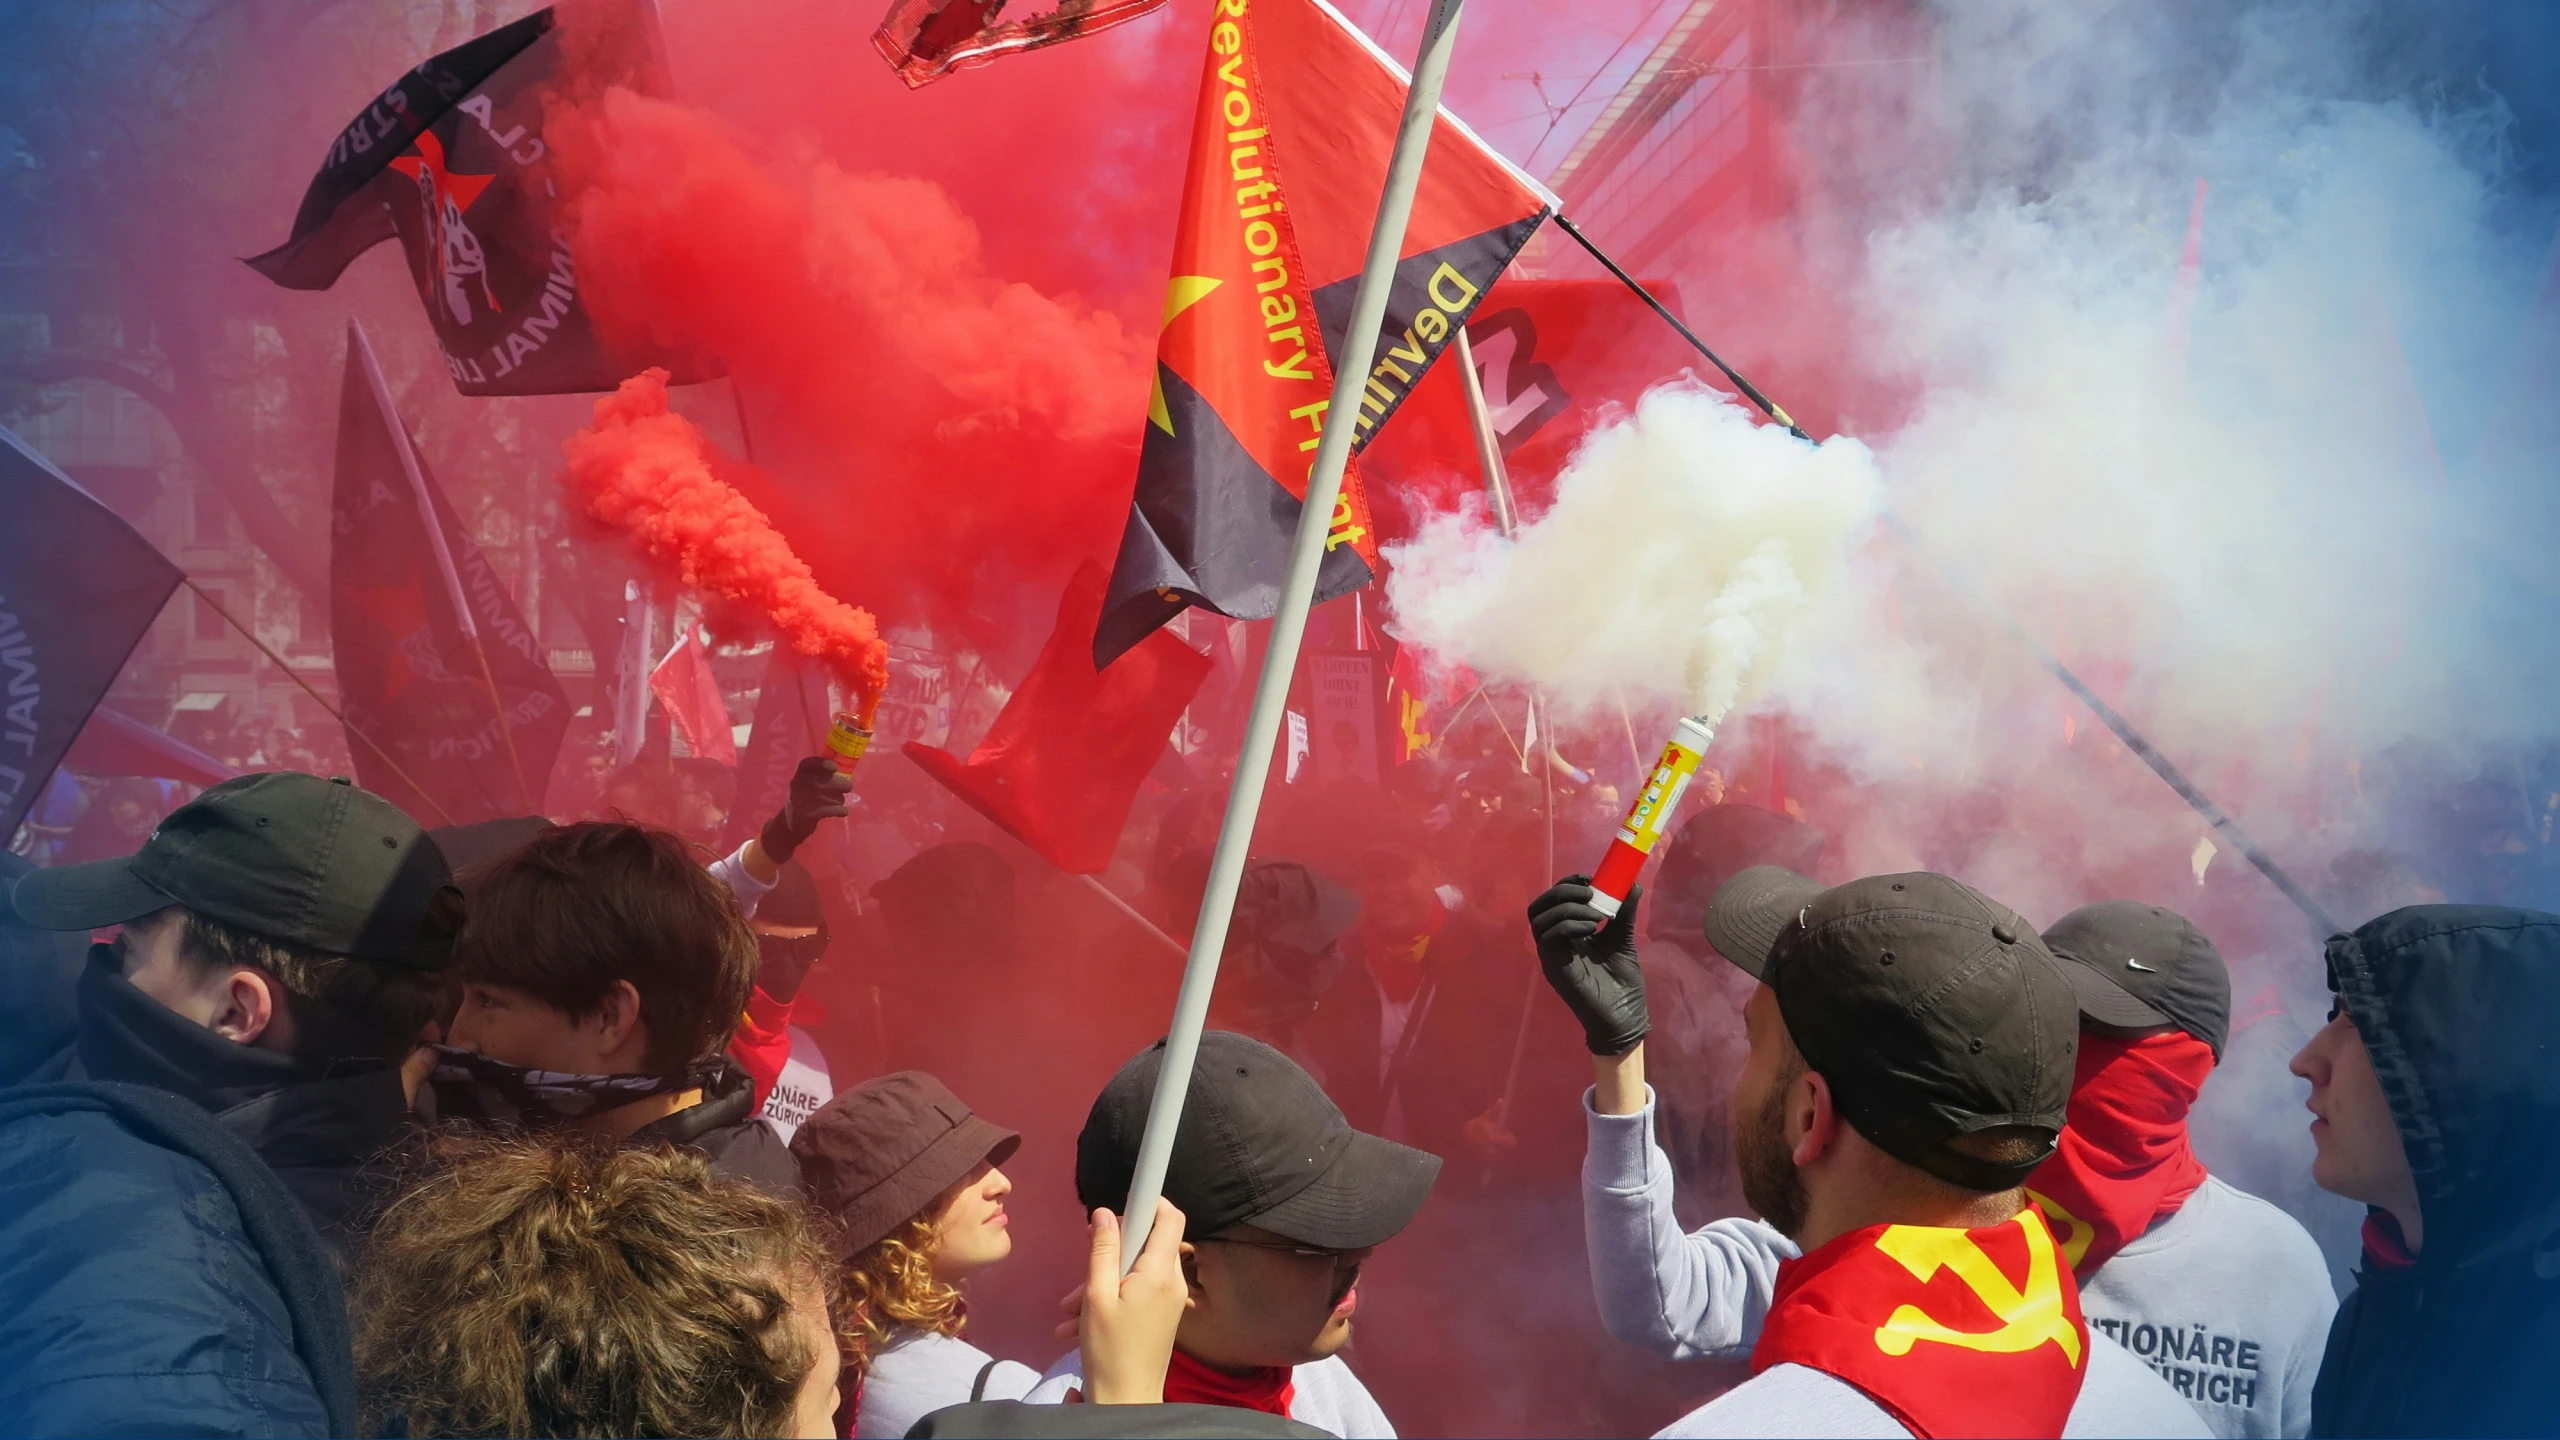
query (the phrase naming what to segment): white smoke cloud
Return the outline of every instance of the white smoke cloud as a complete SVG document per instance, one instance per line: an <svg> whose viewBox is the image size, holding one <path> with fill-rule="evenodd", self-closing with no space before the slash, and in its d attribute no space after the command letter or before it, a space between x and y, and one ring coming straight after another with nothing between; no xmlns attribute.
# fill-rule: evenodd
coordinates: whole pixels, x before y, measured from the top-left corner
<svg viewBox="0 0 2560 1440"><path fill-rule="evenodd" d="M1538 684L1567 719L1615 704L1614 697L1659 698L1717 721L1752 691L1803 615L1841 569L1853 533L1875 516L1881 490L1873 456L1858 440L1842 437L1814 446L1763 423L1720 393L1686 382L1651 391L1632 412L1592 433L1559 480L1554 504L1507 539L1477 506L1431 518L1407 544L1390 547L1389 599L1402 637L1491 678Z"/></svg>

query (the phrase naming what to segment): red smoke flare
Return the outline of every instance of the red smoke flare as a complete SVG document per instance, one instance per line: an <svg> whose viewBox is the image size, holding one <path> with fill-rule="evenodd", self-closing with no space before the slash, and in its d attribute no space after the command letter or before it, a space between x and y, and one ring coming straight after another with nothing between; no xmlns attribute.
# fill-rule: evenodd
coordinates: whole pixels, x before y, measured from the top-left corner
<svg viewBox="0 0 2560 1440"><path fill-rule="evenodd" d="M867 725L887 681L887 650L871 613L831 597L765 514L736 490L724 475L752 476L753 470L724 460L695 424L668 409L667 371L652 367L596 402L594 425L564 441L567 477L590 519L633 540L662 574L703 595L712 628L731 635L761 620L795 650L824 664L857 699L857 711Z"/></svg>
<svg viewBox="0 0 2560 1440"><path fill-rule="evenodd" d="M989 273L973 222L934 182L847 170L799 145L761 146L702 110L616 90L555 119L549 136L578 197L570 228L583 293L608 335L653 337L716 354L740 382L764 469L746 489L813 566L821 583L939 619L984 609L978 588L989 578L1050 590L1076 561L1109 552L1125 516L1148 389L1153 333L1127 328L1116 313Z"/></svg>

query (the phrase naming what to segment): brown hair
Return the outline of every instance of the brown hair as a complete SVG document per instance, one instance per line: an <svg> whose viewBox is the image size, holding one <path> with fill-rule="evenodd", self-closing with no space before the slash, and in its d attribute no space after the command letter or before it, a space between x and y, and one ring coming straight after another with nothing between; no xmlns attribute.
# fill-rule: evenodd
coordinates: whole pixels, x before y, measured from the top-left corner
<svg viewBox="0 0 2560 1440"><path fill-rule="evenodd" d="M229 967L251 968L270 976L286 994L295 1030L295 1051L309 1058L377 1058L398 1062L418 1043L423 1027L436 1011L446 978L441 972L335 954L274 939L183 907L175 907L183 927L179 952L198 974ZM431 910L430 923L458 924L458 914L441 903Z"/></svg>
<svg viewBox="0 0 2560 1440"><path fill-rule="evenodd" d="M628 980L637 992L650 1043L643 1062L653 1074L676 1074L724 1047L747 1002L759 959L756 939L730 893L698 863L680 838L666 831L616 822L581 822L544 831L473 875L469 919L455 947L455 965L462 979L517 989L573 1016L593 1014L617 980Z"/></svg>
<svg viewBox="0 0 2560 1440"><path fill-rule="evenodd" d="M848 1259L843 1267L844 1319L839 1331L847 1367L864 1370L900 1327L955 1336L965 1327L965 1308L960 1290L934 1276L931 1263L941 1217L952 1197L969 1182L965 1180L947 1190L889 1234Z"/></svg>
<svg viewBox="0 0 2560 1440"><path fill-rule="evenodd" d="M428 1177L384 1210L355 1269L351 1296L362 1433L458 1436L755 1436L785 1433L801 1386L819 1359L791 1335L791 1292L809 1285L830 1293L830 1256L817 1222L795 1206L713 1173L700 1155L668 1147L626 1149L487 1136L438 1140Z"/></svg>

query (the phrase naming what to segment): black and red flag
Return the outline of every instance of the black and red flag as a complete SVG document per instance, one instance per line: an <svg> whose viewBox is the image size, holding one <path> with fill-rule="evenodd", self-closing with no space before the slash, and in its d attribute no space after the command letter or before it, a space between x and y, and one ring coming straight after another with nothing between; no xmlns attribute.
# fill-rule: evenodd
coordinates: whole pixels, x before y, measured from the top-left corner
<svg viewBox="0 0 2560 1440"><path fill-rule="evenodd" d="M1102 665L1195 603L1239 619L1273 614L1379 198L1406 94L1407 75L1322 0L1223 0L1210 34L1136 490L1094 645ZM1444 111L1433 135L1360 413L1354 453L1390 417L1557 202ZM1332 516L1317 600L1349 593L1376 573L1375 533L1355 466Z"/></svg>
<svg viewBox="0 0 2560 1440"><path fill-rule="evenodd" d="M455 516L382 390L361 336L352 326L339 421L332 516L331 611L335 667L346 723L359 781L426 823L461 823L537 813L570 716L565 695L510 596ZM386 763L376 746L431 795L432 804Z"/></svg>
<svg viewBox="0 0 2560 1440"><path fill-rule="evenodd" d="M181 572L116 514L6 429L0 428L0 561L0 841L12 836L124 667L125 661L183 578Z"/></svg>
<svg viewBox="0 0 2560 1440"><path fill-rule="evenodd" d="M428 59L400 77L339 134L305 192L288 242L246 262L280 285L301 290L328 290L357 255L394 236L400 240L453 379L462 394L480 396L606 391L650 365L665 366L679 383L714 378L721 372L707 357L612 351L600 340L588 316L561 218L561 184L543 136L547 99L619 86L654 95L665 91L652 6L599 3L577 7L574 34L551 6Z"/></svg>

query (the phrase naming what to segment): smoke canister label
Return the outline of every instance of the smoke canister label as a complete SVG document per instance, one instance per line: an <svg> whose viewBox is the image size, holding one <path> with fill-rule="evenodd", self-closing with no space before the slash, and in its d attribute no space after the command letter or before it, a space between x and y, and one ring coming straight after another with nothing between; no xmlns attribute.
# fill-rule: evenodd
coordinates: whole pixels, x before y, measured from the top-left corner
<svg viewBox="0 0 2560 1440"><path fill-rule="evenodd" d="M1611 916L1617 912L1701 764L1703 753L1712 739L1712 731L1697 717L1683 718L1632 806L1593 879L1594 907Z"/></svg>
<svg viewBox="0 0 2560 1440"><path fill-rule="evenodd" d="M840 772L850 774L864 755L873 738L872 732L864 727L849 713L837 712L825 740L825 744Z"/></svg>

